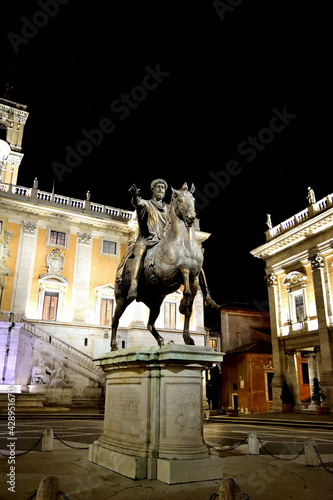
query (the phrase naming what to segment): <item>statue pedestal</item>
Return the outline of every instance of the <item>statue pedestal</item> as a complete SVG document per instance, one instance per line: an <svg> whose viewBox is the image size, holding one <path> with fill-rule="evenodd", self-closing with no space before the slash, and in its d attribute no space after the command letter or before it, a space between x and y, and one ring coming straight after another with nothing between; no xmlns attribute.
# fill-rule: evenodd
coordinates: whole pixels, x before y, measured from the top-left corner
<svg viewBox="0 0 333 500"><path fill-rule="evenodd" d="M222 478L222 459L211 455L203 440L203 400L202 371L213 363L222 361L223 353L216 353L211 347L191 346L173 344L161 347L132 348L108 353L95 360L95 364L102 366L107 376L104 427L104 434L90 447L89 454L90 461L133 479L156 479L169 484L218 479Z"/></svg>

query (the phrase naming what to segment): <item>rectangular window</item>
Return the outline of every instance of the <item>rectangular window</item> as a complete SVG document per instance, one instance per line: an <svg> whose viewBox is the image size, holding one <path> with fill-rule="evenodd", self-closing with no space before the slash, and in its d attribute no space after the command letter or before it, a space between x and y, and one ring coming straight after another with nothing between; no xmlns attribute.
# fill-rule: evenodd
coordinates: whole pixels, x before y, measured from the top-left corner
<svg viewBox="0 0 333 500"><path fill-rule="evenodd" d="M165 302L164 305L164 326L165 328L174 329L176 328L176 303L169 302Z"/></svg>
<svg viewBox="0 0 333 500"><path fill-rule="evenodd" d="M51 320L55 321L57 318L57 313L59 294L56 292L45 292L43 308L43 312L42 319L45 320Z"/></svg>
<svg viewBox="0 0 333 500"><path fill-rule="evenodd" d="M273 401L272 384L272 380L274 376L274 372L266 372L266 376L267 388L267 395L268 401Z"/></svg>
<svg viewBox="0 0 333 500"><path fill-rule="evenodd" d="M294 296L295 301L295 305L296 321L299 322L303 322L304 320L304 305L303 294L302 292Z"/></svg>
<svg viewBox="0 0 333 500"><path fill-rule="evenodd" d="M66 237L66 233L56 231L52 231L51 229L50 236L50 244L53 245L58 245L65 246Z"/></svg>
<svg viewBox="0 0 333 500"><path fill-rule="evenodd" d="M217 340L215 339L210 339L210 347L211 347L215 350L217 350Z"/></svg>
<svg viewBox="0 0 333 500"><path fill-rule="evenodd" d="M114 255L116 255L117 250L117 246L116 242L105 240L103 240L102 249L103 254Z"/></svg>
<svg viewBox="0 0 333 500"><path fill-rule="evenodd" d="M101 300L100 319L100 325L110 326L111 324L112 317L113 311L113 299L102 298Z"/></svg>
<svg viewBox="0 0 333 500"><path fill-rule="evenodd" d="M303 362L301 363L302 375L302 383L305 384L309 384L309 377L308 364L307 362Z"/></svg>

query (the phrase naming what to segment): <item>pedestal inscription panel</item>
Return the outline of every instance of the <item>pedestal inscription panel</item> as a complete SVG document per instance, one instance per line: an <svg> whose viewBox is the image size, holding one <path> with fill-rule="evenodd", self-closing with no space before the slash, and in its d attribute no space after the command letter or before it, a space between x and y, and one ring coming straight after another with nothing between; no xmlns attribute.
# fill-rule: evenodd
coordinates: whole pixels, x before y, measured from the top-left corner
<svg viewBox="0 0 333 500"><path fill-rule="evenodd" d="M165 392L164 397L165 407L168 415L164 419L164 424L162 434L163 438L168 439L183 439L185 436L192 440L196 437L201 430L201 409L197 402L200 401L201 391L197 384L187 384L185 388L183 384L179 383L166 383L164 390Z"/></svg>
<svg viewBox="0 0 333 500"><path fill-rule="evenodd" d="M112 424L111 428L107 427L104 430L111 431L117 435L119 433L123 433L135 435L140 435L141 430L140 427L143 411L142 406L141 383L125 384L111 384L108 382L110 389L108 392L108 400L106 403L106 412L111 415L112 420ZM132 423L129 428L128 422Z"/></svg>

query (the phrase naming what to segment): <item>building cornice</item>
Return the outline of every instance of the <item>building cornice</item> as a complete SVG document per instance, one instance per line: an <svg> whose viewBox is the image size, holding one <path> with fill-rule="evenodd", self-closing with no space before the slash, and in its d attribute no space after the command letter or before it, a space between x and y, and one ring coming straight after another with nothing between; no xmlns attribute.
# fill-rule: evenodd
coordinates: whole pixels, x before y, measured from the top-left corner
<svg viewBox="0 0 333 500"><path fill-rule="evenodd" d="M302 222L300 222L294 227L289 228L282 233L269 240L268 242L256 248L250 252L253 256L264 260L284 250L293 245L302 241L311 236L328 229L333 226L333 206L324 211Z"/></svg>
<svg viewBox="0 0 333 500"><path fill-rule="evenodd" d="M113 230L126 235L134 235L138 229L138 223L135 211L130 211L107 206L91 202L87 200L82 200L46 192L37 189L0 183L0 207L11 212L11 221L21 223L23 214L30 214L34 219L39 218L38 227L46 227L49 219L61 221L65 221L71 225L85 225L101 231L106 231ZM201 244L208 239L211 233L196 230L196 237ZM13 214L15 210L17 214Z"/></svg>
<svg viewBox="0 0 333 500"><path fill-rule="evenodd" d="M110 220L104 219L88 214L81 214L65 210L58 208L48 207L41 205L36 205L9 199L5 199L0 196L0 208L11 212L9 219L12 222L21 223L23 217L30 214L34 220L40 219L39 227L46 227L50 218L54 221L56 220L65 222L71 225L84 225L95 229L99 229L103 231L108 230L113 230L127 234L134 230L124 221Z"/></svg>

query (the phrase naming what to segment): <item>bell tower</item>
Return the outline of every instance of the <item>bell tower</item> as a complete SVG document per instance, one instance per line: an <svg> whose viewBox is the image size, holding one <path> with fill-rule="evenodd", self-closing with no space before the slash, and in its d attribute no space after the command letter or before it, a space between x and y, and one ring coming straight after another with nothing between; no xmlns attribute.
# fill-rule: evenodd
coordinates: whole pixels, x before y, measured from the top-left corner
<svg viewBox="0 0 333 500"><path fill-rule="evenodd" d="M23 157L22 148L22 142L25 124L29 114L26 110L27 106L11 101L9 95L10 87L7 83L3 97L0 97L0 182L16 185L19 167Z"/></svg>

